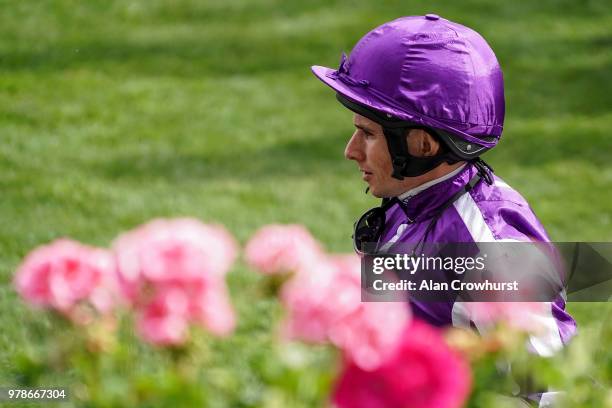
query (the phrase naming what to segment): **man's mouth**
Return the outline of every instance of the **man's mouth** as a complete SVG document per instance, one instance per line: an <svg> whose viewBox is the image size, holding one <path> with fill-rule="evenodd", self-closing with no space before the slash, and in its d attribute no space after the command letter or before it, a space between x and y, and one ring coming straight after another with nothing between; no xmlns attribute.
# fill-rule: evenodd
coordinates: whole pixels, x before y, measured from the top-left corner
<svg viewBox="0 0 612 408"><path fill-rule="evenodd" d="M360 170L362 174L362 178L367 181L368 177L369 179L371 175L372 176L373 173L365 170L364 169L360 169Z"/></svg>

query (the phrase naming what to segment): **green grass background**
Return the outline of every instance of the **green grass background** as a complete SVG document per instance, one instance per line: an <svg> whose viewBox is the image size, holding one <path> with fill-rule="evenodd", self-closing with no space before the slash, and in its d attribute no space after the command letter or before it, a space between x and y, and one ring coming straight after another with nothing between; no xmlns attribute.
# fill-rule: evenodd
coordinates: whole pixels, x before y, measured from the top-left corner
<svg viewBox="0 0 612 408"><path fill-rule="evenodd" d="M369 29L398 16L433 12L476 29L491 43L504 70L507 106L506 125L500 146L486 156L498 174L525 196L555 241L612 241L612 167L610 163L612 115L612 8L608 0L469 1L280 1L276 0L174 1L0 1L0 384L10 382L10 357L30 336L20 323L27 313L11 289L10 280L18 261L33 247L64 235L92 244L108 245L119 232L155 217L194 216L208 222L223 222L242 243L260 226L271 222L303 223L332 251L351 251L351 227L356 216L377 202L363 194L364 187L354 164L343 159L344 145L352 131L351 114L336 103L332 92L310 74L310 65L337 66L341 51L347 51ZM240 314L239 342L268 329L271 305L256 300L251 284L259 279L239 266L230 276L231 291ZM574 304L569 307L583 326L606 318L608 305Z"/></svg>

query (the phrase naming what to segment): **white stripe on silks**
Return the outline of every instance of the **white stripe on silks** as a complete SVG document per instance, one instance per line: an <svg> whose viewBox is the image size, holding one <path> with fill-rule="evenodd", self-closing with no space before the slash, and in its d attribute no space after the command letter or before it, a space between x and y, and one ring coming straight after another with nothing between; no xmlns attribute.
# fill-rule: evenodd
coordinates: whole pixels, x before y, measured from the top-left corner
<svg viewBox="0 0 612 408"><path fill-rule="evenodd" d="M496 187L500 187L505 188L512 189L507 183L502 180L498 178L496 178L494 182L494 184Z"/></svg>
<svg viewBox="0 0 612 408"><path fill-rule="evenodd" d="M454 204L454 206L469 232L475 242L491 242L516 241L507 239L496 240L491 230L487 224L481 211L469 192L460 197ZM556 320L552 314L552 306L550 302L547 302L547 312L542 315L533 315L532 318L543 328L542 333L530 336L529 341L530 348L540 355L545 356L550 356L563 347ZM452 318L454 327L456 322L458 327L469 327L469 322L471 319L482 334L484 328L482 322L474 322L465 307L458 302L454 303L452 311Z"/></svg>
<svg viewBox="0 0 612 408"><path fill-rule="evenodd" d="M383 252L387 251L397 242L404 232L408 226L408 224L404 223L399 225L397 230L394 236L382 246L381 245L380 251Z"/></svg>
<svg viewBox="0 0 612 408"><path fill-rule="evenodd" d="M542 394L539 405L537 406L540 408L553 408L561 395L565 393L564 392L560 392L556 391L558 392L548 392L542 393Z"/></svg>
<svg viewBox="0 0 612 408"><path fill-rule="evenodd" d="M547 312L541 315L531 314L530 317L537 324L541 325L542 329L541 333L534 334L529 337L529 345L541 356L548 357L552 356L563 347L563 346L556 320L552 314L552 306L550 302L545 302Z"/></svg>
<svg viewBox="0 0 612 408"><path fill-rule="evenodd" d="M463 221L470 234L475 242L488 242L495 241L491 231L486 224L480 210L468 191L453 203L456 210ZM465 306L463 302L454 302L451 313L453 327L470 328L471 314ZM481 330L477 330L482 333Z"/></svg>
<svg viewBox="0 0 612 408"><path fill-rule="evenodd" d="M494 242L495 239L491 231L485 221L480 209L475 202L469 192L464 194L453 204L475 242Z"/></svg>
<svg viewBox="0 0 612 408"><path fill-rule="evenodd" d="M454 302L451 313L452 323L453 328L454 327L470 329L470 319L469 312L465 306L464 302Z"/></svg>
<svg viewBox="0 0 612 408"><path fill-rule="evenodd" d="M472 329L472 322L480 335L484 335L492 330L494 326L485 321L477 321L473 319L470 310L466 306L466 302L456 301L453 305L451 312L452 325L455 327L467 329Z"/></svg>

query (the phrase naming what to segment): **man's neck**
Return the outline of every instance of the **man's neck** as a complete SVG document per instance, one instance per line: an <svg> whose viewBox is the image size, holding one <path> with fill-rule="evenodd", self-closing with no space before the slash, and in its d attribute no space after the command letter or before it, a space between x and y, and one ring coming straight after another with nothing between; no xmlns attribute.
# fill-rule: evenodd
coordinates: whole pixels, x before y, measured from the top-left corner
<svg viewBox="0 0 612 408"><path fill-rule="evenodd" d="M447 163L442 164L424 175L413 178L409 181L414 181L414 183L409 183L413 186L408 186L407 190L398 196L399 199L403 200L413 196L426 189L447 179L451 178L460 172L467 163L463 161L451 165Z"/></svg>

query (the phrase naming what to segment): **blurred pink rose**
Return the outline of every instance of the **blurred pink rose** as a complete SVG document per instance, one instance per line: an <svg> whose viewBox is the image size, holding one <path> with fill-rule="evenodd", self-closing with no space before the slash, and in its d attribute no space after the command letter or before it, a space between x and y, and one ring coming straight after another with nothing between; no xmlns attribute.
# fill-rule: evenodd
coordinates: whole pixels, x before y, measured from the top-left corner
<svg viewBox="0 0 612 408"><path fill-rule="evenodd" d="M137 320L137 329L140 336L149 343L162 346L175 345L180 345L185 341L188 335L189 299L183 291L175 288L160 290L152 300L138 313Z"/></svg>
<svg viewBox="0 0 612 408"><path fill-rule="evenodd" d="M329 341L339 348L361 368L369 370L376 368L388 355L399 341L404 328L410 317L408 306L404 303L375 303L361 302L360 259L355 255L336 255L320 261L293 277L284 287L282 293L282 300L287 312L287 316L284 326L285 335L290 338L319 343Z"/></svg>
<svg viewBox="0 0 612 408"><path fill-rule="evenodd" d="M187 339L189 324L194 323L200 325L215 335L226 335L232 332L236 323L234 311L230 302L225 282L225 275L236 258L238 247L232 236L221 226L203 224L196 219L162 219L154 220L118 237L113 246L118 262L118 271L122 289L139 315L138 328L143 339L156 345L179 345ZM173 298L179 304L175 305L169 304Z"/></svg>
<svg viewBox="0 0 612 408"><path fill-rule="evenodd" d="M236 317L230 301L225 283L219 283L212 286L208 287L200 291L197 295L190 299L190 317L195 321L212 333L218 336L225 336L232 333L236 325Z"/></svg>
<svg viewBox="0 0 612 408"><path fill-rule="evenodd" d="M295 271L309 264L321 256L322 251L321 247L308 231L307 229L300 225L267 225L258 230L251 238L247 244L245 251L246 260L249 266L264 274L274 274Z"/></svg>
<svg viewBox="0 0 612 408"><path fill-rule="evenodd" d="M362 302L358 309L340 319L331 329L329 335L332 343L344 351L348 358L354 361L356 365L365 370L373 370L380 366L389 356L400 341L405 327L410 321L409 307L406 303L398 302Z"/></svg>
<svg viewBox="0 0 612 408"><path fill-rule="evenodd" d="M231 334L236 324L236 318L224 281L212 281L210 282L194 282L187 284L177 282L169 283L165 282L147 286L149 296L134 307L138 316L138 332L145 341L157 345L179 345L187 341L189 324L197 324L216 336L225 336Z"/></svg>
<svg viewBox="0 0 612 408"><path fill-rule="evenodd" d="M480 327L483 325L492 325L499 322L503 322L514 328L528 332L536 332L542 329L541 317L546 315L546 307L550 308L549 304L542 302L466 302L461 305L467 310L469 318L473 321Z"/></svg>
<svg viewBox="0 0 612 408"><path fill-rule="evenodd" d="M394 352L380 367L373 371L366 371L348 360L336 385L332 400L338 408L458 408L463 406L469 394L471 383L471 375L469 367L457 354L448 347L438 330L422 322L414 320L404 330L402 340Z"/></svg>
<svg viewBox="0 0 612 408"><path fill-rule="evenodd" d="M99 313L108 313L114 305L116 291L114 262L110 252L99 248L90 247L68 239L59 239L47 245L38 247L28 254L16 272L14 283L17 291L31 305L53 308L69 316L72 308L79 302L88 301Z"/></svg>
<svg viewBox="0 0 612 408"><path fill-rule="evenodd" d="M296 339L308 342L319 343L328 341L328 334L331 327L341 316L355 309L359 298L359 293L355 290L355 286L351 284L345 287L338 293L333 292L338 286L334 282L338 276L335 266L327 260L321 260L315 264L312 264L309 270L295 275L284 285L281 291L281 300L285 308L286 316L283 326L284 335L291 339ZM337 303L340 307L336 308Z"/></svg>
<svg viewBox="0 0 612 408"><path fill-rule="evenodd" d="M183 218L179 219L157 219L119 236L112 246L117 258L119 276L123 291L130 300L134 301L141 292L144 284L176 283L187 284L198 282L211 282L221 280L230 268L236 257L238 249L237 243L223 227L215 225L206 225L195 219Z"/></svg>

